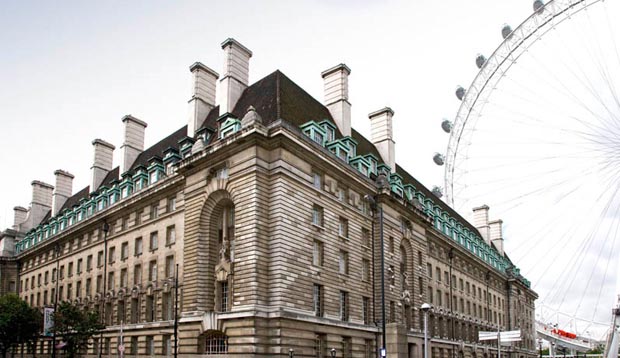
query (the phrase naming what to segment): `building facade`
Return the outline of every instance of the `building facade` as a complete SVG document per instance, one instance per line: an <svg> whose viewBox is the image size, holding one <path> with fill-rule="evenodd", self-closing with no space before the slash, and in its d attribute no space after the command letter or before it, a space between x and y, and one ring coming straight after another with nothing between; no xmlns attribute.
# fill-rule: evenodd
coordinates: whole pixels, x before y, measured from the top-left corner
<svg viewBox="0 0 620 358"><path fill-rule="evenodd" d="M178 318L178 355L182 357L330 357L333 349L337 357L377 357L384 342L388 358L423 357L423 302L434 306L428 313L429 351L432 357L491 357L498 352L492 344L478 342L478 331L521 329L522 340L502 349L503 357L523 358L535 356L534 307L535 293L503 251L500 221L488 221L488 206L475 209L475 223L468 223L396 163L392 130L393 110L384 108L369 114L372 132L370 141L352 128L348 90L349 68L342 64L321 73L325 83L325 101L321 104L278 70L253 84L248 84L251 51L231 38L221 45L226 54L223 76L199 62L190 67L193 82L188 123L151 147L144 149L145 122L131 116L123 117L124 138L119 166L112 165L115 146L100 139L93 140L94 158L90 185L74 193L71 174L58 170L54 187L34 180L31 208L15 208L15 225L1 235L10 269L0 266L3 291L16 290L27 303L37 307L52 306L55 301L69 301L99 311L107 327L93 342L86 355L116 356L122 327L125 356L172 356L175 348L174 321ZM37 356L50 355L51 341L44 338L37 348ZM222 91L220 104L215 102L215 89Z"/></svg>

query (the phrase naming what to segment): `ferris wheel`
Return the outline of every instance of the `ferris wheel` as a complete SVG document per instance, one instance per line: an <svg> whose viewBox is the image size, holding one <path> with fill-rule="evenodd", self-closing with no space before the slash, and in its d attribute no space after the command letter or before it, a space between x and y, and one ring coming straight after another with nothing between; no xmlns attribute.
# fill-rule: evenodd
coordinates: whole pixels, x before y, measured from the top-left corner
<svg viewBox="0 0 620 358"><path fill-rule="evenodd" d="M536 0L533 5L533 13L513 30L508 24L501 28L502 42L490 56L479 55L474 59L479 71L468 88L458 87L455 93L461 104L453 121L444 120L440 127L450 135L446 152L432 157L436 164L445 166L443 200L467 218L471 208L485 204L491 208L491 216L502 220L506 251L529 279L540 296L537 306L543 307L540 319L552 318L574 326L576 330L591 330L591 324L608 321L610 309L620 288L616 283L620 258L620 78L620 27L616 18L620 13L620 0L552 0L546 3Z"/></svg>

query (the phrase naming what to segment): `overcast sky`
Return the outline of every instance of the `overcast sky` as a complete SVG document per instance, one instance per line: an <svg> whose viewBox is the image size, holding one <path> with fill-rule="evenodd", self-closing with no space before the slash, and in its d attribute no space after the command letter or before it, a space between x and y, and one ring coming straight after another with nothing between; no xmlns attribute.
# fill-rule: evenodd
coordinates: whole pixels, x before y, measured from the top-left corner
<svg viewBox="0 0 620 358"><path fill-rule="evenodd" d="M467 87L476 74L475 57L480 52L488 55L500 44L502 24L507 23L515 27L531 13L532 4L530 0L357 1L114 1L96 2L74 1L4 1L0 5L0 158L4 168L0 190L0 223L3 228L12 225L14 205L28 206L31 199L31 181L37 179L54 185L53 170L64 169L75 175L74 192L88 185L93 155L91 141L98 137L116 145L114 166L118 165L122 133L121 118L128 113L147 122L146 148L186 123L190 84L189 65L198 60L222 74L223 54L219 43L231 36L253 51L250 68L250 83L254 82L279 69L318 100L323 101L321 71L343 62L352 69L350 80L353 126L369 138L368 113L389 105L395 112L394 127L397 161L426 186L443 185L443 170L432 163L432 153L445 151L448 137L439 127L442 117L453 118L460 104L453 93L457 84Z"/></svg>

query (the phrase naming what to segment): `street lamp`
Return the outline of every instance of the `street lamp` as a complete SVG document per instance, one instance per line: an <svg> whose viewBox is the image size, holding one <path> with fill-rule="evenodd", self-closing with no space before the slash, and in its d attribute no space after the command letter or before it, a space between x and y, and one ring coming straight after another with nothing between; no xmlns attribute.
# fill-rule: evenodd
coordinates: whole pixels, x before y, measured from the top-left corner
<svg viewBox="0 0 620 358"><path fill-rule="evenodd" d="M337 349L333 348L330 350L330 354L332 358L335 358L336 356L336 350Z"/></svg>
<svg viewBox="0 0 620 358"><path fill-rule="evenodd" d="M106 313L105 311L106 305L105 300L105 296L107 281L106 283L107 277L107 237L109 230L109 224L105 221L104 221L102 229L104 233L104 260L103 265L104 263L103 285L102 290L103 298L102 319L103 325L105 330L105 317ZM98 357L100 358L102 357L103 335L103 330L101 330L100 334L99 349L99 353ZM109 354L109 352L106 353Z"/></svg>
<svg viewBox="0 0 620 358"><path fill-rule="evenodd" d="M386 340L386 320L385 297L385 258L384 247L383 218L383 211L382 206L377 203L376 198L368 194L363 197L370 205L373 212L373 224L374 222L374 215L378 210L379 216L379 225L380 253L381 291L381 311L382 319L381 317L382 327L382 335L381 352L385 352ZM379 182L379 177L376 181Z"/></svg>
<svg viewBox="0 0 620 358"><path fill-rule="evenodd" d="M289 350L289 358L293 358L294 356L294 351L291 347Z"/></svg>
<svg viewBox="0 0 620 358"><path fill-rule="evenodd" d="M429 303L424 303L421 305L421 309L424 315L424 358L428 358L428 312L432 307Z"/></svg>
<svg viewBox="0 0 620 358"><path fill-rule="evenodd" d="M542 339L540 338L538 339L539 347L539 357L542 358L543 355L542 350Z"/></svg>

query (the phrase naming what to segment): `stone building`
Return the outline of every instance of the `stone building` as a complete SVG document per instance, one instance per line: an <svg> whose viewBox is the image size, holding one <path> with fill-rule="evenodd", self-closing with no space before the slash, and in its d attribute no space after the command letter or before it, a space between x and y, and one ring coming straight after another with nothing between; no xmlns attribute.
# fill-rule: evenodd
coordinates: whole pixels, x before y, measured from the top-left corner
<svg viewBox="0 0 620 358"><path fill-rule="evenodd" d="M352 128L348 86L349 68L342 64L324 71L325 102L318 102L279 70L252 84L248 81L251 51L231 38L222 43L226 58L222 76L198 61L190 67L193 83L187 123L179 123L179 129L149 148L144 148L146 123L130 115L122 118L124 133L120 166L112 165L115 146L100 139L94 140L91 185L74 192L71 174L58 170L54 187L34 180L30 209L16 208L15 225L3 233L2 242L13 251L7 254L14 267L12 286L26 302L37 307L52 306L55 300L72 302L100 311L107 327L89 348L88 355L116 356L121 326L126 356L172 356L174 351L175 277L178 266L178 353L179 357L331 357L332 348L337 357L377 357L381 348L384 322L387 357L421 357L423 348L423 315L419 308L425 302L434 305L429 314L430 353L435 357L492 357L497 348L477 341L479 330L522 330L522 341L503 349L503 356L517 358L535 355L534 310L535 294L503 251L500 221L488 221L488 207L475 208L475 223L468 223L396 163L392 124L394 113L389 107L368 114L372 130L370 141ZM44 339L35 352L41 357L50 354L51 340ZM222 99L216 104L216 82Z"/></svg>

